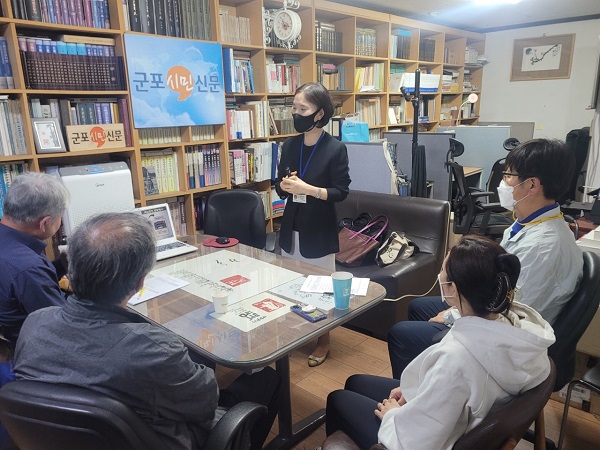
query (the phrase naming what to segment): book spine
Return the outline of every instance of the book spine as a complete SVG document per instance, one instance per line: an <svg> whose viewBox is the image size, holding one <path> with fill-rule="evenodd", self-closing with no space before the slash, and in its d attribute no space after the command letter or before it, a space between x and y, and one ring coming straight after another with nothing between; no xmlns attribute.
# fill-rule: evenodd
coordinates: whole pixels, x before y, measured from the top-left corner
<svg viewBox="0 0 600 450"><path fill-rule="evenodd" d="M111 112L111 108L109 103L104 102L100 104L101 110L101 123L104 124L108 124L112 123Z"/></svg>
<svg viewBox="0 0 600 450"><path fill-rule="evenodd" d="M140 32L142 31L140 19L139 0L128 0L129 4L130 30Z"/></svg>
<svg viewBox="0 0 600 450"><path fill-rule="evenodd" d="M38 0L25 0L26 14L28 20L37 21L42 21L42 15L39 2Z"/></svg>
<svg viewBox="0 0 600 450"><path fill-rule="evenodd" d="M163 0L157 0L154 2L155 12L156 30L156 34L162 35L166 35L166 26L165 9L165 5Z"/></svg>
<svg viewBox="0 0 600 450"><path fill-rule="evenodd" d="M103 0L101 1L102 11L102 15L104 19L102 26L105 29L110 29L110 17L108 4L108 0Z"/></svg>
<svg viewBox="0 0 600 450"><path fill-rule="evenodd" d="M182 36L181 31L181 23L180 4L179 0L172 0L173 9L174 31L176 37L180 37Z"/></svg>
<svg viewBox="0 0 600 450"><path fill-rule="evenodd" d="M175 26L174 9L174 5L172 0L164 0L165 5L166 25L166 32L167 36L175 36Z"/></svg>
<svg viewBox="0 0 600 450"><path fill-rule="evenodd" d="M83 0L83 11L85 23L85 26L90 27L90 28L94 26L92 14L91 0Z"/></svg>
<svg viewBox="0 0 600 450"><path fill-rule="evenodd" d="M129 114L127 100L128 99L122 98L118 100L119 110L119 115L121 118L124 127L125 139L127 147L132 147L132 138L129 118Z"/></svg>

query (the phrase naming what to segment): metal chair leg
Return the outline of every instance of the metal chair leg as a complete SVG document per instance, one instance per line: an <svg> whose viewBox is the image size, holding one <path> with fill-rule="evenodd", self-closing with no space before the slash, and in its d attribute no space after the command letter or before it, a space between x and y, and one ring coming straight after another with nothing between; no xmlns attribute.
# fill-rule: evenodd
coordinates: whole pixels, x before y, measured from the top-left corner
<svg viewBox="0 0 600 450"><path fill-rule="evenodd" d="M579 384L579 380L574 380L569 383L563 413L560 431L558 445L558 450L561 450L562 448L567 423L568 413L572 391L575 386Z"/></svg>

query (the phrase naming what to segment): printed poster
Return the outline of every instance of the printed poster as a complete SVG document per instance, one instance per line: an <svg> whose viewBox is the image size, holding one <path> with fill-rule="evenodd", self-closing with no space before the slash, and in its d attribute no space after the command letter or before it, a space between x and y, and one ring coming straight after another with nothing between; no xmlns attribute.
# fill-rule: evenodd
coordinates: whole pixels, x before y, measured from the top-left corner
<svg viewBox="0 0 600 450"><path fill-rule="evenodd" d="M222 48L220 44L153 36L148 36L125 33L125 39L127 70L133 108L134 128L143 128L198 125L225 124L225 104L223 82Z"/></svg>

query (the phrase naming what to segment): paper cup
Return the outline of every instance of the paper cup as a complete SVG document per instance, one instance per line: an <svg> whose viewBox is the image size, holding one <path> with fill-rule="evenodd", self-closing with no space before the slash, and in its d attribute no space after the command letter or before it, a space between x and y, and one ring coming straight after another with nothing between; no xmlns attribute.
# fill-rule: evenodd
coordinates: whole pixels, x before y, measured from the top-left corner
<svg viewBox="0 0 600 450"><path fill-rule="evenodd" d="M229 292L221 290L222 291L216 291L212 293L212 299L214 307L215 313L220 314L225 314L228 310L228 306Z"/></svg>
<svg viewBox="0 0 600 450"><path fill-rule="evenodd" d="M351 287L353 275L349 272L334 272L331 276L332 280L334 297L335 307L337 309L344 310L349 308L350 297L351 293Z"/></svg>

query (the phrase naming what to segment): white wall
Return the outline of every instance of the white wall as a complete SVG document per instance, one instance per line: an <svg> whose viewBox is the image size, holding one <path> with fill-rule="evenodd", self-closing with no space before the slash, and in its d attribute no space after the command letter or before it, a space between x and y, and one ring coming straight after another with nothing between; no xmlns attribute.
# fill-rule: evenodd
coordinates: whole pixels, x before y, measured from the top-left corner
<svg viewBox="0 0 600 450"><path fill-rule="evenodd" d="M570 130L592 125L594 111L585 109L590 105L599 49L600 19L548 25L488 33L486 37L485 53L490 63L484 67L480 111L480 121L523 121L536 123L534 137L543 137L564 139ZM570 79L510 82L510 74L514 39L576 33L575 46Z"/></svg>

